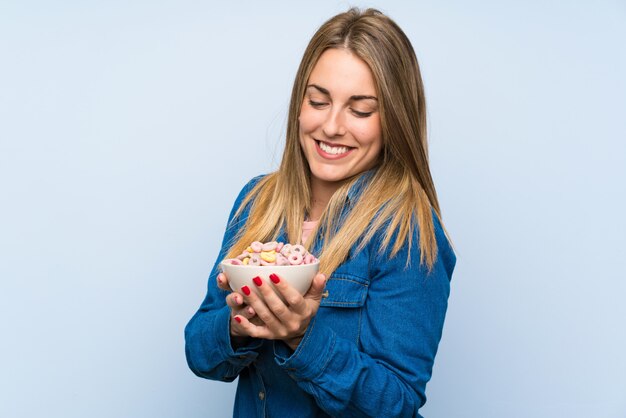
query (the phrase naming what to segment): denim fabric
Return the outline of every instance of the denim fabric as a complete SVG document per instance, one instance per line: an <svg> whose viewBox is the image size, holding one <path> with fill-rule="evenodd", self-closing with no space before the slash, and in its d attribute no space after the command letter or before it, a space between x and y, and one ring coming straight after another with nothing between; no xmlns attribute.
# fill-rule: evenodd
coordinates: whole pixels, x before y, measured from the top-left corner
<svg viewBox="0 0 626 418"><path fill-rule="evenodd" d="M435 230L439 250L436 262L430 275L419 262L419 252L415 245L407 267L407 248L403 248L394 258L389 255L393 240L387 251L379 252L382 233L377 234L359 253L353 248L348 258L329 278L318 313L312 320L298 348L293 353L283 342L252 339L247 347L231 348L229 332L230 313L224 299L227 293L216 286L217 262L209 276L207 296L185 329L187 362L197 376L215 380L231 381L239 377L234 410L234 417L421 417L418 410L426 402L425 387L430 377L435 356L442 332L450 288L450 281L456 258L440 226L435 217ZM248 215L249 206L234 220L233 215L247 193L261 177L256 177L243 188L234 205L218 259L223 259L237 231L243 226ZM358 197L364 183L369 178L366 173L348 194L347 211L351 201ZM312 251L316 255L322 245L319 241ZM416 234L412 242L419 242ZM278 240L287 241L282 235Z"/></svg>

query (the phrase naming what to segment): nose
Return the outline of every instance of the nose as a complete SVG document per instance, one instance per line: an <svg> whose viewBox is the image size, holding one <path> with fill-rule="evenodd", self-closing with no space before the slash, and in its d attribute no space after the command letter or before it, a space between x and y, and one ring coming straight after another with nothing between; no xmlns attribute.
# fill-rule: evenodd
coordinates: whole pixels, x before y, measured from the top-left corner
<svg viewBox="0 0 626 418"><path fill-rule="evenodd" d="M325 135L329 138L331 138L339 136L343 136L346 132L344 122L345 122L342 114L341 109L331 109L328 113L324 122L322 126L322 130Z"/></svg>

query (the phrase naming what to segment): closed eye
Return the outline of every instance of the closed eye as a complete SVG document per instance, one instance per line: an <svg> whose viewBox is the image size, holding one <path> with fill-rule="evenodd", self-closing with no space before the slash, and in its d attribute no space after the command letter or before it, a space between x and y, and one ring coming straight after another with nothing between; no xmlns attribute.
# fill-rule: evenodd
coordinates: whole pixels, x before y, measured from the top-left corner
<svg viewBox="0 0 626 418"><path fill-rule="evenodd" d="M370 116L374 113L372 112L364 112L358 111L354 109L351 109L352 113L356 116L360 118L365 118Z"/></svg>
<svg viewBox="0 0 626 418"><path fill-rule="evenodd" d="M319 102L315 101L309 99L308 101L309 105L313 107L314 108L320 108L326 105L328 103L323 102Z"/></svg>

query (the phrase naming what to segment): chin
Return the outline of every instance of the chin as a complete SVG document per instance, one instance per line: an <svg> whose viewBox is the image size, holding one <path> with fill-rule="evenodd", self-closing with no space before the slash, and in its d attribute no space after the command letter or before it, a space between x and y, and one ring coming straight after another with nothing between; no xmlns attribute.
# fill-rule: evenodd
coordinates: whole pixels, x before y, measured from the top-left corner
<svg viewBox="0 0 626 418"><path fill-rule="evenodd" d="M324 171L316 170L312 170L311 175L318 180L331 183L336 182L340 182L352 176L350 173L341 172L333 171L331 172L323 170Z"/></svg>

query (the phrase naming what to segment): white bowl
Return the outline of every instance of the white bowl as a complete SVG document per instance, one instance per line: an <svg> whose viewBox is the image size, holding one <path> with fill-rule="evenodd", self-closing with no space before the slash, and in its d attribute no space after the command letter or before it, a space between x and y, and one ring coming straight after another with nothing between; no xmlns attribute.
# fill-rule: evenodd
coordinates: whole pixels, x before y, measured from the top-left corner
<svg viewBox="0 0 626 418"><path fill-rule="evenodd" d="M268 284L273 288L274 286L269 277L272 273L278 275L281 281L287 282L302 294L306 293L310 287L313 279L319 270L319 259L313 263L309 264L278 266L262 266L234 265L223 262L220 263L220 267L228 279L231 289L241 293L241 288L246 285L258 294L257 286L253 283L252 279L258 276L262 279L264 285Z"/></svg>

